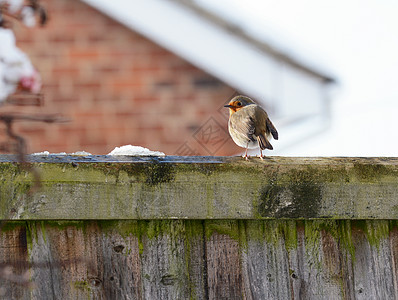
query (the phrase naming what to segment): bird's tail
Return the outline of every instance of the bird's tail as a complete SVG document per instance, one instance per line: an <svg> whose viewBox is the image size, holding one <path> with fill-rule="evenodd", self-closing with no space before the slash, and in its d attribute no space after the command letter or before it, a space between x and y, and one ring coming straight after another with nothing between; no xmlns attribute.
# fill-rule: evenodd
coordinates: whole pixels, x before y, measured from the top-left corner
<svg viewBox="0 0 398 300"><path fill-rule="evenodd" d="M261 135L257 136L257 139L261 150L268 149L273 150L273 147L264 135L260 134Z"/></svg>

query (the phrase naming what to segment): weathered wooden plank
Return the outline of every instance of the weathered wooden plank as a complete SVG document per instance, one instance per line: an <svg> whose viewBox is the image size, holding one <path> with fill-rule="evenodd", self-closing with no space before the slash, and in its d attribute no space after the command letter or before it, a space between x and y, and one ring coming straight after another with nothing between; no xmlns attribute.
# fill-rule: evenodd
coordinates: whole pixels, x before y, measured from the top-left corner
<svg viewBox="0 0 398 300"><path fill-rule="evenodd" d="M30 290L29 289L29 276L28 253L26 231L24 224L18 224L15 226L9 226L7 224L1 223L2 230L0 237L0 299L29 299Z"/></svg>
<svg viewBox="0 0 398 300"><path fill-rule="evenodd" d="M186 248L184 240L185 234L185 225L183 221L149 221L146 227L143 239L142 268L143 288L143 294L145 299L190 299L190 287Z"/></svg>
<svg viewBox="0 0 398 300"><path fill-rule="evenodd" d="M397 229L395 221L379 220L356 221L336 220L205 220L168 220L126 221L79 221L73 222L31 221L4 224L0 237L0 268L4 265L13 266L13 275L29 274L33 287L10 284L10 279L4 276L4 268L0 270L0 284L1 298L10 299L397 299Z"/></svg>
<svg viewBox="0 0 398 300"><path fill-rule="evenodd" d="M390 224L391 228L389 236L391 252L392 260L392 265L393 281L394 285L395 299L398 299L398 230L397 225L395 221L390 221Z"/></svg>
<svg viewBox="0 0 398 300"><path fill-rule="evenodd" d="M355 286L355 299L396 299L394 279L392 265L393 265L391 251L390 241L388 241L389 233L389 221L367 221L357 222L357 227L354 227L353 234L353 240L355 248L354 278Z"/></svg>
<svg viewBox="0 0 398 300"><path fill-rule="evenodd" d="M97 263L100 267L98 270L97 277L95 277L95 273L88 277L88 282L92 284L94 279L99 277L99 283L102 284L104 299L142 299L142 279L140 251L140 247L138 237L131 234L131 232L137 232L138 223L134 221L126 221L122 223L111 222L103 228L104 232L99 237L99 243L90 243L88 244L99 248L100 250L93 248L89 249L89 253L97 251L98 253ZM94 237L97 230L95 226L91 227L92 233ZM92 267L90 264L88 267Z"/></svg>
<svg viewBox="0 0 398 300"><path fill-rule="evenodd" d="M355 259L355 249L354 244L352 238L352 222L349 220L341 220L337 221L334 221L333 228L334 226L333 235L333 240L337 247L332 248L339 251L332 256L334 259L329 260L329 266L335 270L334 274L335 278L338 282L341 288L341 299L355 299L354 272L353 266Z"/></svg>
<svg viewBox="0 0 398 300"><path fill-rule="evenodd" d="M262 224L258 221L246 221L248 242L247 249L247 257L250 291L254 299L351 299L352 292L349 287L353 285L349 275L351 263L351 254L342 241L338 241L332 234L338 235L334 222L312 221L297 225L294 221L266 221ZM329 231L322 229L326 227Z"/></svg>
<svg viewBox="0 0 398 300"><path fill-rule="evenodd" d="M290 250L295 248L297 242L296 231L296 223L287 221L276 222L270 221L265 222L253 221L249 221L245 222L247 250L242 251L244 268L247 280L245 280L247 293L254 299L292 299L291 272L288 256ZM285 238L282 228L293 231L294 232L286 232ZM291 245L286 241L286 236L290 238Z"/></svg>
<svg viewBox="0 0 398 300"><path fill-rule="evenodd" d="M323 233L321 227L316 223L306 221L304 227L299 226L297 230L297 248L290 251L290 265L293 289L293 295L294 299L341 299L341 288L338 282L331 276L335 271L329 270L331 263L328 264L325 256L330 260L336 257L333 253L333 249L329 249L331 243L335 247L334 242L329 235ZM327 246L324 244L330 244Z"/></svg>
<svg viewBox="0 0 398 300"><path fill-rule="evenodd" d="M33 283L41 283L38 288L32 291L32 299L56 299L60 298L86 299L90 297L94 299L184 299L188 298L203 299L206 292L204 234L202 223L194 224L188 224L186 233L186 221L143 221L137 222L121 221L119 222L102 222L98 227L96 222L66 222L54 223L32 222L30 228L32 239L32 248L30 252L30 260L34 264L31 271Z"/></svg>
<svg viewBox="0 0 398 300"><path fill-rule="evenodd" d="M103 231L94 223L83 224L79 222L75 224L71 223L58 226L50 225L42 225L40 221L31 226L33 240L29 259L34 263L32 267L32 281L38 287L32 290L32 299L85 299L89 297L93 299L141 299L141 278L138 241L136 237L128 236L121 236L120 232L107 229ZM129 226L131 222L123 225L124 229Z"/></svg>
<svg viewBox="0 0 398 300"><path fill-rule="evenodd" d="M33 178L9 158L0 156L3 179L0 183L0 218L5 219L41 220L46 219L60 220L79 219L111 220L168 219L251 219L286 218L293 219L312 218L355 219L398 219L398 160L394 158L379 159L375 158L297 158L267 157L263 161L253 158L247 162L239 158L189 158L179 157L110 159L106 156L89 156L84 158L68 157L49 157L35 158L35 167L41 175L42 188L28 193L33 184Z"/></svg>
<svg viewBox="0 0 398 300"><path fill-rule="evenodd" d="M190 299L208 299L207 280L206 250L204 225L204 221L198 221L186 220L185 225L186 235L185 242L187 254L189 258L188 261L189 283L190 291Z"/></svg>
<svg viewBox="0 0 398 300"><path fill-rule="evenodd" d="M61 296L65 296L65 289L62 288L62 283L66 283L63 275L61 269L63 265L57 258L57 253L51 249L56 246L52 241L50 235L45 235L45 230L40 222L30 222L28 226L29 234L31 243L29 247L29 259L33 265L31 269L31 279L35 286L31 293L33 299L56 299L58 295ZM56 243L60 242L64 250L70 245L64 242L63 236L64 236L63 232L56 232L59 237L59 241L57 235ZM64 258L71 262L73 257L68 252ZM68 289L69 294L73 294ZM44 238L48 236L49 239Z"/></svg>
<svg viewBox="0 0 398 300"><path fill-rule="evenodd" d="M205 223L207 236L206 243L206 259L207 271L208 293L209 299L243 299L245 294L242 278L242 273L240 256L241 252L239 245L239 226L237 221L208 221Z"/></svg>

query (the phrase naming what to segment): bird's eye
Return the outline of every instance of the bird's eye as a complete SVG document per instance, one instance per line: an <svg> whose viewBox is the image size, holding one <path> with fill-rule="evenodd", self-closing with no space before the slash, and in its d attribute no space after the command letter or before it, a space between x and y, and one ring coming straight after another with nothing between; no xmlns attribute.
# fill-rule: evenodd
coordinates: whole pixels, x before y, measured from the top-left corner
<svg viewBox="0 0 398 300"><path fill-rule="evenodd" d="M237 106L241 106L242 105L241 102L237 102Z"/></svg>

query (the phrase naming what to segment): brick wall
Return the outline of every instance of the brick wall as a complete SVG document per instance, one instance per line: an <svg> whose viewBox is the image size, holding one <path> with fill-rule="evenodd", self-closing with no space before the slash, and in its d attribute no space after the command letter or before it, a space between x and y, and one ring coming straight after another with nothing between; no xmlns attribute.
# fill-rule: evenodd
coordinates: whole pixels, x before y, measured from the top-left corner
<svg viewBox="0 0 398 300"><path fill-rule="evenodd" d="M61 113L70 118L70 122L63 124L42 124L22 123L18 125L18 130L28 137L29 151L72 152L83 150L96 154L106 154L116 146L128 144L139 145L164 152L169 155L177 154L194 155L228 155L242 151L230 139L227 133L227 110L219 108L234 94L234 89L225 84L142 36L128 29L85 4L75 0L42 1L48 9L50 20L45 28L27 29L18 24L14 24L18 45L29 55L43 77L45 101L44 106L37 108L16 108L20 111Z"/></svg>

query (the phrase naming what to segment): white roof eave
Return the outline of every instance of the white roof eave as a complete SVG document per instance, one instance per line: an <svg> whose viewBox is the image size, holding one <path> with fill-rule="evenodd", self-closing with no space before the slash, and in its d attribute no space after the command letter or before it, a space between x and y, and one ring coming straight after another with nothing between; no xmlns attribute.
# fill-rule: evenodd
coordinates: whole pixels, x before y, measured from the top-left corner
<svg viewBox="0 0 398 300"><path fill-rule="evenodd" d="M107 1L103 0L82 0L84 2L146 37L198 67L218 78L233 87L256 98L263 99L269 96L264 86L267 78L266 74L275 62L262 51L231 33L208 21L186 8L171 1L157 0L132 0L128 1L122 0Z"/></svg>

